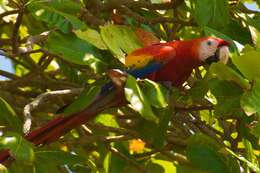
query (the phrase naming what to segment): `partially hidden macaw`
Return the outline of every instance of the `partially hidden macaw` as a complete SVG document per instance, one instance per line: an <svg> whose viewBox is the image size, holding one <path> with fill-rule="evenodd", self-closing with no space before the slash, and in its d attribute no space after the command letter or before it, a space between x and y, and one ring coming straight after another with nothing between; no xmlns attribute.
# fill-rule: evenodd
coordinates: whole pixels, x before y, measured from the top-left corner
<svg viewBox="0 0 260 173"><path fill-rule="evenodd" d="M181 86L190 75L193 69L205 63L210 63L220 61L226 64L229 54L229 43L223 39L210 37L205 37L196 39L184 41L175 41L155 44L142 48L136 50L129 54L125 59L125 65L130 69L126 72L137 78L143 78L147 77L155 81L163 81L172 82L173 85L177 86ZM110 92L104 92L95 98L94 101L81 111L68 116L60 115L42 127L31 132L24 137L36 145L41 145L55 141L61 136L68 132L72 129L84 123L106 109L115 106L119 106L127 104L124 99L122 99L110 88ZM0 163L6 164L13 160L10 156L10 150L3 150L0 154Z"/></svg>

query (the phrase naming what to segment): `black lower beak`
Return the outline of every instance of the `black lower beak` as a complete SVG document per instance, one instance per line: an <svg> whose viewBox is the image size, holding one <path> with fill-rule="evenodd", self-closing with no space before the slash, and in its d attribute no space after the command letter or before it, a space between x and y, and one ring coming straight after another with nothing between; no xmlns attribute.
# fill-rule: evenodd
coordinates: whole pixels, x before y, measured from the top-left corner
<svg viewBox="0 0 260 173"><path fill-rule="evenodd" d="M214 62L218 62L220 60L219 57L219 48L218 48L214 55L211 56L206 59L205 62L208 64L212 64Z"/></svg>

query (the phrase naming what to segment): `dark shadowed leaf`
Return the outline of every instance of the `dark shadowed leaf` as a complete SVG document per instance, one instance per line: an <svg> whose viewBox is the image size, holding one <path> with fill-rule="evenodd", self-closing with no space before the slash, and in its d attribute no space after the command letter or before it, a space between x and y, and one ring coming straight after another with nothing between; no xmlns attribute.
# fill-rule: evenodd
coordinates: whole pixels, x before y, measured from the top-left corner
<svg viewBox="0 0 260 173"><path fill-rule="evenodd" d="M21 122L19 118L16 114L12 108L5 100L0 97L0 112L1 114L0 119L1 125L6 125L7 127L11 127L12 131L19 132L23 131L22 130L22 126Z"/></svg>
<svg viewBox="0 0 260 173"><path fill-rule="evenodd" d="M62 31L62 32L67 33L71 31L73 29L81 29L85 27L85 24L81 21L74 15L69 13L74 12L79 12L81 6L80 4L70 0L56 0L52 1L34 1L27 6L32 13L35 18L43 21L47 23L51 28L56 27Z"/></svg>
<svg viewBox="0 0 260 173"><path fill-rule="evenodd" d="M216 107L215 112L216 115L224 117L229 116L236 116L241 115L242 111L241 107L240 106L240 99L243 92L241 88L235 84L236 83L221 80L213 79L209 81L209 86L210 90L212 93L217 99L217 103Z"/></svg>
<svg viewBox="0 0 260 173"><path fill-rule="evenodd" d="M188 158L194 165L202 170L207 171L213 173L236 173L240 172L240 169L238 164L234 158L226 151L227 150L211 138L203 134L197 134L191 136L188 142L187 155Z"/></svg>
<svg viewBox="0 0 260 173"><path fill-rule="evenodd" d="M196 0L195 3L195 17L198 23L203 26L212 26L215 28L223 27L224 26L228 24L229 20L229 16L228 11L229 11L228 6L228 1L226 0Z"/></svg>
<svg viewBox="0 0 260 173"><path fill-rule="evenodd" d="M35 157L38 159L45 160L49 160L47 161L53 162L57 164L65 165L66 164L70 165L82 163L86 160L80 156L67 152L61 151L51 151L47 150L45 151L39 151L35 152Z"/></svg>

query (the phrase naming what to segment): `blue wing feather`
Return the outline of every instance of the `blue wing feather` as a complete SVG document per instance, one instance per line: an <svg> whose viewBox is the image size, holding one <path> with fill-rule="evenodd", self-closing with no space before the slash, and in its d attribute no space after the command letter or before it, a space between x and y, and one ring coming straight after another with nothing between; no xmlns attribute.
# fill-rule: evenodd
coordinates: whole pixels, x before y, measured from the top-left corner
<svg viewBox="0 0 260 173"><path fill-rule="evenodd" d="M161 68L162 68L163 64L158 62L153 62L148 65L142 68L127 70L126 72L131 75L135 77L136 78L143 78L154 72L155 72ZM101 90L100 95L104 95L105 94L110 90L114 88L114 86L112 82L109 82L103 86Z"/></svg>

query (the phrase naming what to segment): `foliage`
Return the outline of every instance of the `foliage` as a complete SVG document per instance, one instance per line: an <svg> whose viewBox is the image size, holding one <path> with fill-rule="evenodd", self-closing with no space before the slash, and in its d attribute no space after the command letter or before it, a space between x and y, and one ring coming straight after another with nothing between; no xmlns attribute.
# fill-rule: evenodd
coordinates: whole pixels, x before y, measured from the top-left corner
<svg viewBox="0 0 260 173"><path fill-rule="evenodd" d="M260 152L259 140L260 134L260 13L246 7L243 3L254 3L260 7L260 0L63 0L0 0L0 7L0 53L12 62L14 71L10 73L0 69L0 75L7 79L0 81L0 149L8 149L14 159L12 164L0 165L0 172L21 173L73 172L78 173L136 173L141 172L164 173L217 173L260 172L259 166ZM21 127L36 129L55 117L57 113L63 113L67 116L81 110L89 104L108 80L106 73L108 69L115 68L125 70L124 59L126 55L136 49L162 40L167 41L178 39L185 40L205 35L212 35L228 40L231 44L231 59L227 65L217 63L194 70L193 74L182 89L166 86L146 79L140 80L128 76L124 92L129 105L105 110L94 119L72 130L54 143L41 147L35 146L24 137Z"/></svg>

